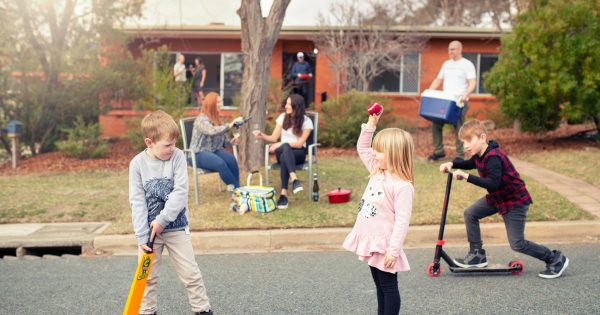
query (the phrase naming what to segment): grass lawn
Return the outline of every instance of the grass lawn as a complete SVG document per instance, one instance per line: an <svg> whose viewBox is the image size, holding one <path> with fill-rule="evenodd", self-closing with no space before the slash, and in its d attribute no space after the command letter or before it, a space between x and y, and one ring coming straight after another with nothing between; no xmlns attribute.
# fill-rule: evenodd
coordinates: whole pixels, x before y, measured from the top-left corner
<svg viewBox="0 0 600 315"><path fill-rule="evenodd" d="M595 148L591 148L587 150L572 150L545 152L537 153L518 157L526 161L531 162L561 174L583 180L591 184L597 188L600 188L600 150Z"/></svg>
<svg viewBox="0 0 600 315"><path fill-rule="evenodd" d="M0 199L3 205L0 209L0 223L102 221L113 222L105 233L132 233L128 201L127 170L119 171L97 171L78 174L72 173L63 173L44 175L0 176ZM218 192L218 175L214 174L201 176L201 206L194 206L192 183L190 187L190 211L193 230L247 229L252 228L264 229L273 228L349 226L354 223L358 205L367 182L367 171L356 157L332 157L320 159L320 173L321 201L317 203L308 200L306 191L291 197L289 209L266 214L247 213L244 217L228 210L230 199L227 192ZM418 225L439 223L447 175L439 173L437 164L418 161L416 165L416 196L411 223ZM524 178L535 202L530 208L529 217L530 221L591 219L592 216L572 204L564 198L534 181ZM462 210L486 192L468 183L454 181L448 216L448 223L462 223ZM352 189L352 201L345 204L329 204L325 193L338 187ZM271 172L271 183L278 183L278 172ZM301 177L307 190L306 172L299 172ZM499 216L492 216L488 221L500 221Z"/></svg>

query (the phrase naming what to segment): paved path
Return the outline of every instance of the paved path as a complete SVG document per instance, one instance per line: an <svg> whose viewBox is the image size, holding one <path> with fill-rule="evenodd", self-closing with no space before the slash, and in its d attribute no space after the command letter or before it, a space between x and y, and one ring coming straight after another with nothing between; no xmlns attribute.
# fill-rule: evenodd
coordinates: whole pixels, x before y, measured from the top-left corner
<svg viewBox="0 0 600 315"><path fill-rule="evenodd" d="M587 182L560 174L537 165L511 157L511 160L518 172L532 178L548 187L550 189L555 191L563 196L571 202L594 215L600 219L600 190Z"/></svg>

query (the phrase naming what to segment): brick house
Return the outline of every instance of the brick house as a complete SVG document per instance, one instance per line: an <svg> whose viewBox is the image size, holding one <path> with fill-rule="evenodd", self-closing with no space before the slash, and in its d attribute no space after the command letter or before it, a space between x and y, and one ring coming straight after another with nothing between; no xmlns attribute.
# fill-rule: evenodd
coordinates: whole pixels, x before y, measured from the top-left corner
<svg viewBox="0 0 600 315"><path fill-rule="evenodd" d="M501 33L496 29L488 29L461 27L426 27L418 30L429 38L421 52L404 55L402 68L394 73L386 72L373 81L371 90L389 98L394 112L403 117L409 124L424 127L429 123L418 116L419 100L418 93L427 88L436 76L443 62L448 59L447 47L451 40L460 40L463 44L463 56L473 62L476 67L478 77L476 90L470 101L469 115L484 119L489 112L497 111L498 106L494 97L485 91L482 82L482 74L489 70L498 59ZM148 47L166 45L173 58L178 51L186 56L185 65L193 64L194 57L201 57L207 70L207 78L205 82L205 91L216 91L223 97L225 107L223 111L226 116L236 115L238 111L233 102L241 86L242 68L241 39L239 26L211 25L198 26L159 27L123 29L134 39L129 48L135 56L141 54L137 49L142 42ZM271 78L280 79L285 84L287 80L287 72L295 60L296 53L302 51L312 66L315 77L310 87L310 99L314 101L315 110L319 110L322 103L327 97L334 97L337 90L335 73L331 68L328 60L311 39L318 31L318 27L283 26L273 51L270 69ZM126 120L137 114L125 105L101 114L99 118L101 132L104 137L118 137L126 134L127 126ZM190 106L190 115L197 114L196 108ZM398 26L396 32L405 32L409 30Z"/></svg>

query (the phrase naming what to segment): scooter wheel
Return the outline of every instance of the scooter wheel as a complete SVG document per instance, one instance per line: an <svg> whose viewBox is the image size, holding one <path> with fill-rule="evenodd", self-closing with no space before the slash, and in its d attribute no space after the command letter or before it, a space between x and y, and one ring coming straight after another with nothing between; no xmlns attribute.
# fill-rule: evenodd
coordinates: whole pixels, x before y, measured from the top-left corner
<svg viewBox="0 0 600 315"><path fill-rule="evenodd" d="M428 275L432 277L438 277L441 275L442 271L441 265L440 267L439 264L437 268L434 267L434 263L433 262L429 264L427 271L428 271Z"/></svg>
<svg viewBox="0 0 600 315"><path fill-rule="evenodd" d="M512 271L513 276L514 275L518 275L521 274L524 270L524 264L520 261L511 261L509 264L509 266L512 270L513 268L516 270Z"/></svg>

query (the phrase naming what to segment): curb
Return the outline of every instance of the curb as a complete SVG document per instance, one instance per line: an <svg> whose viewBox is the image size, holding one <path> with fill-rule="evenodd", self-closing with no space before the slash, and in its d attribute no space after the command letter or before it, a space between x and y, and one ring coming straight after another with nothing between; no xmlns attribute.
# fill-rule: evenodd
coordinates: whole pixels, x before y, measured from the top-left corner
<svg viewBox="0 0 600 315"><path fill-rule="evenodd" d="M275 252L316 251L340 251L344 249L340 246L351 228L319 228L313 229L255 230L208 232L193 232L191 235L193 247L196 254L258 253ZM541 244L552 243L587 243L600 241L600 220L592 221L531 222L526 225L526 238ZM134 235L104 235L96 236L93 240L93 248L117 255L137 255L137 245ZM410 226L404 248L434 248L436 243L439 230L439 225L428 225L424 226ZM505 228L503 223L485 223L481 225L482 237L486 245L507 245L507 240ZM467 246L465 226L461 224L446 225L444 239L450 246Z"/></svg>

